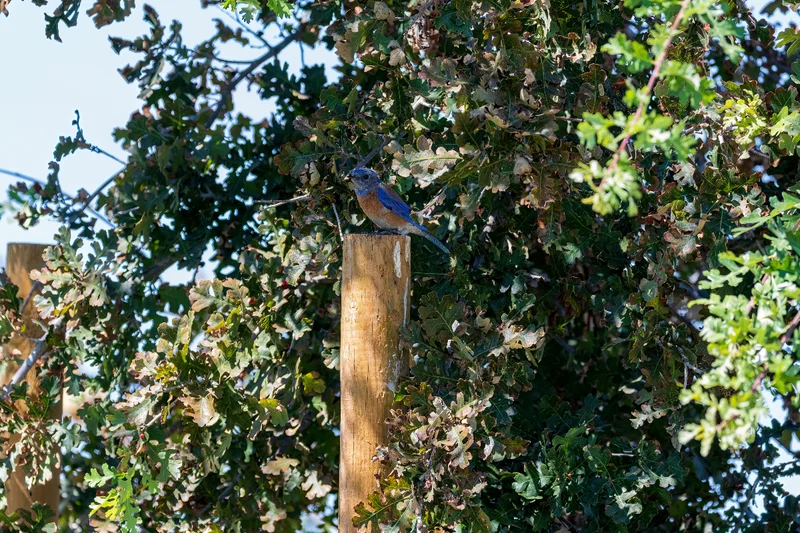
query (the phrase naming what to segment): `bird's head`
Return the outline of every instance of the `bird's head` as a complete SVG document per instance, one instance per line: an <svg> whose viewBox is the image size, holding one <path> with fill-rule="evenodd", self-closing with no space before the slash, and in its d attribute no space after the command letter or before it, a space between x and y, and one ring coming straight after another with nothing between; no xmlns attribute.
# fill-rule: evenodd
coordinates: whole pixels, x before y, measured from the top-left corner
<svg viewBox="0 0 800 533"><path fill-rule="evenodd" d="M358 168L352 171L350 175L357 193L361 191L368 191L376 187L380 184L380 179L378 175L375 171L365 168Z"/></svg>

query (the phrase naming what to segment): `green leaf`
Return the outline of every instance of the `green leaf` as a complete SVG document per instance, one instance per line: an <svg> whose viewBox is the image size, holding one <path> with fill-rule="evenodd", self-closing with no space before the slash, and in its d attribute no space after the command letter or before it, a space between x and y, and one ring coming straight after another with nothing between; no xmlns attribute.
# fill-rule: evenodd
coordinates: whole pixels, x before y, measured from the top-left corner
<svg viewBox="0 0 800 533"><path fill-rule="evenodd" d="M645 46L636 41L630 41L623 33L618 33L604 45L601 47L601 51L614 55L619 55L618 64L631 73L638 73L648 68L653 64L653 60Z"/></svg>
<svg viewBox="0 0 800 533"><path fill-rule="evenodd" d="M530 465L525 465L524 473L516 473L512 487L519 495L527 500L539 500L543 498L536 481L538 476L536 472L530 468Z"/></svg>
<svg viewBox="0 0 800 533"><path fill-rule="evenodd" d="M270 416L269 420L276 426L279 427L287 425L289 418L287 409L278 400L267 398L260 401L261 405L266 408Z"/></svg>

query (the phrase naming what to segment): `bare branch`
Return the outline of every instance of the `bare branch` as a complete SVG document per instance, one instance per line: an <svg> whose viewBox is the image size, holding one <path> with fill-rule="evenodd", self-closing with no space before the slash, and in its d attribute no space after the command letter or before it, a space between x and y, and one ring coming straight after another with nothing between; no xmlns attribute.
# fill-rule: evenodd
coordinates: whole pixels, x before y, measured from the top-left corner
<svg viewBox="0 0 800 533"><path fill-rule="evenodd" d="M576 351L575 348L568 344L561 336L557 335L553 335L552 338L563 348L568 352L573 355Z"/></svg>
<svg viewBox="0 0 800 533"><path fill-rule="evenodd" d="M387 136L380 145L371 151L359 161L351 171L363 167L367 164L379 154L394 138Z"/></svg>
<svg viewBox="0 0 800 533"><path fill-rule="evenodd" d="M780 338L781 342L785 343L791 340L794 332L800 324L800 310L793 318L789 324L787 329L784 333Z"/></svg>
<svg viewBox="0 0 800 533"><path fill-rule="evenodd" d="M685 354L681 353L681 355L685 368L687 368L691 370L695 373L699 375L701 375L705 373L703 370L692 364L686 356Z"/></svg>
<svg viewBox="0 0 800 533"><path fill-rule="evenodd" d="M668 306L673 316L683 323L688 326L694 338L697 339L700 331L696 325L687 317L679 312L679 310L675 308L673 304L669 303Z"/></svg>
<svg viewBox="0 0 800 533"><path fill-rule="evenodd" d="M91 209L90 206L91 202L107 187L116 180L125 169L125 167L116 172L102 183L101 185L84 200L82 205L67 217L66 224L70 224L76 220L84 210ZM102 217L102 220L106 221L109 225L113 226L113 224ZM96 216L103 216L93 210L92 210Z"/></svg>
<svg viewBox="0 0 800 533"><path fill-rule="evenodd" d="M35 293L42 288L42 283L37 280L33 284L24 301L20 309L19 313L20 317L24 312Z"/></svg>
<svg viewBox="0 0 800 533"><path fill-rule="evenodd" d="M243 60L239 60L229 59L222 58L216 55L212 51L204 52L197 49L193 49L192 51L197 57L207 58L224 63L235 64L248 64L252 63L252 59Z"/></svg>
<svg viewBox="0 0 800 533"><path fill-rule="evenodd" d="M98 154L103 155L111 159L120 164L126 165L126 162L104 150L96 145L87 142L87 149L93 152Z"/></svg>
<svg viewBox="0 0 800 533"><path fill-rule="evenodd" d="M256 200L255 203L265 204L269 207L277 207L283 205L305 201L311 199L311 195L307 195L309 194L285 200Z"/></svg>
<svg viewBox="0 0 800 533"><path fill-rule="evenodd" d="M206 505L198 511L197 516L201 517L216 503L221 502L230 495L233 491L237 483L243 478L243 474L239 473L222 492L219 493L215 500L213 500Z"/></svg>
<svg viewBox="0 0 800 533"><path fill-rule="evenodd" d="M271 48L271 46L261 33L257 32L251 28L245 23L241 20L237 12L235 16L225 9L219 6L216 6L220 11L239 26L245 31L255 37L264 44L267 48Z"/></svg>
<svg viewBox="0 0 800 533"><path fill-rule="evenodd" d="M14 386L16 386L24 380L27 374L40 358L41 358L50 352L46 352L47 344L44 340L39 340L31 353L13 375L9 383L5 386L0 394L0 399L6 400L9 398Z"/></svg>
<svg viewBox="0 0 800 533"><path fill-rule="evenodd" d="M765 367L757 376L753 383L751 387L751 392L756 392L760 387L763 381L767 374L767 370Z"/></svg>
<svg viewBox="0 0 800 533"><path fill-rule="evenodd" d="M338 230L339 232L340 240L343 239L343 235L341 223L339 215L336 207L335 202L331 204L336 218Z"/></svg>
<svg viewBox="0 0 800 533"><path fill-rule="evenodd" d="M261 65L267 61L275 57L293 42L301 37L306 32L306 24L301 24L295 31L278 44L272 48L266 53L252 61L249 66L232 79L220 92L221 97L219 102L209 118L205 124L205 128L210 128L217 119L221 116L227 100L239 83L245 79L257 69Z"/></svg>
<svg viewBox="0 0 800 533"><path fill-rule="evenodd" d="M40 180L17 172L4 169L0 167L0 174L4 174L10 176L32 183L37 184L43 187L47 185L46 183Z"/></svg>
<svg viewBox="0 0 800 533"><path fill-rule="evenodd" d="M0 168L0 174L4 174L25 181L39 185L43 187L47 186L47 183L39 179L16 172ZM89 202L94 198L90 195L90 199L86 201L77 213L87 210L93 214L98 219L114 228L114 224L101 214L88 206ZM75 219L71 218L65 219L66 224L71 222ZM110 182L107 180L102 187L104 187Z"/></svg>

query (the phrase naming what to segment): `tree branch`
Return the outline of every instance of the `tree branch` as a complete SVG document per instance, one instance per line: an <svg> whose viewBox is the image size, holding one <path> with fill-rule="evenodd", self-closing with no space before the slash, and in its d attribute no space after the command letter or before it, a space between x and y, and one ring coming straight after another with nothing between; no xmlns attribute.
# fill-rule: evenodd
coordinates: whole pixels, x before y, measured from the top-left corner
<svg viewBox="0 0 800 533"><path fill-rule="evenodd" d="M233 491L237 483L243 478L243 474L239 473L223 491L219 493L215 500L210 502L197 512L197 516L201 517L216 503L221 502L230 495Z"/></svg>
<svg viewBox="0 0 800 533"><path fill-rule="evenodd" d="M687 317L681 314L677 308L676 309L672 303L668 303L668 307L674 317L687 326L695 339L698 340L699 338L698 334L700 331L696 325Z"/></svg>
<svg viewBox="0 0 800 533"><path fill-rule="evenodd" d="M8 170L6 169L0 168L0 174L4 174L10 176L32 183L37 184L43 187L47 185L46 182L37 179L17 172Z"/></svg>
<svg viewBox="0 0 800 533"><path fill-rule="evenodd" d="M393 139L393 137L387 136L381 143L380 145L375 148L371 151L358 162L348 173L352 171L363 167L367 164L379 154Z"/></svg>
<svg viewBox="0 0 800 533"><path fill-rule="evenodd" d="M305 201L311 199L311 195L306 194L301 196L289 199L283 200L257 200L255 203L265 204L269 207L277 207L283 205Z"/></svg>
<svg viewBox="0 0 800 533"><path fill-rule="evenodd" d="M120 164L126 165L126 162L119 158L108 152L96 145L90 143L86 143L87 149L92 152L105 156L111 159Z"/></svg>
<svg viewBox="0 0 800 533"><path fill-rule="evenodd" d="M341 223L339 215L334 201L332 205L333 210L336 218L338 230L339 232L340 240L343 239L343 235Z"/></svg>
<svg viewBox="0 0 800 533"><path fill-rule="evenodd" d="M758 374L751 387L751 392L755 392L758 390L767 374L767 369L765 364L763 370Z"/></svg>
<svg viewBox="0 0 800 533"><path fill-rule="evenodd" d="M792 336L794 332L800 324L800 311L798 311L790 322L788 327L784 334L780 338L781 342L785 343L792 339Z"/></svg>
<svg viewBox="0 0 800 533"><path fill-rule="evenodd" d="M265 62L275 57L293 42L301 37L306 32L306 24L301 24L295 31L278 44L272 48L266 53L252 61L249 66L232 79L220 92L221 97L219 102L206 122L205 127L210 128L217 119L221 116L227 100L239 83L245 79L257 69L261 65Z"/></svg>
<svg viewBox="0 0 800 533"><path fill-rule="evenodd" d="M112 227L115 225L97 211L89 207L88 205L95 196L106 186L114 179L113 179L108 180L102 185L100 190L96 191L87 200L77 213L87 210L93 214L98 219ZM44 187L46 187L47 183L38 179L16 172L0 168L0 174L3 174ZM75 219L71 218L63 220L67 223L70 223Z"/></svg>
<svg viewBox="0 0 800 533"><path fill-rule="evenodd" d="M42 283L38 280L33 283L31 288L24 301L20 309L19 314L21 317L35 293L37 291L42 288Z"/></svg>
<svg viewBox="0 0 800 533"><path fill-rule="evenodd" d="M69 214L65 223L68 225L75 221L83 211L89 209L97 216L103 216L98 213L89 207L91 203L103 190L117 179L122 172L126 169L124 168L115 173L107 179L98 187L83 201L83 205L76 210ZM106 221L109 225L113 226L114 225L103 217L102 220Z"/></svg>
<svg viewBox="0 0 800 533"><path fill-rule="evenodd" d="M268 48L272 48L268 41L264 38L262 33L257 32L251 28L245 23L241 20L238 13L234 15L227 10L217 5L217 9L234 22L239 26L245 31L255 37ZM258 48L264 48L263 46Z"/></svg>
<svg viewBox="0 0 800 533"><path fill-rule="evenodd" d="M563 348L571 354L577 353L576 352L575 348L568 344L565 339L558 335L553 335L552 338L554 340Z"/></svg>
<svg viewBox="0 0 800 533"><path fill-rule="evenodd" d="M675 17L670 28L670 33L665 40L662 48L655 60L652 72L647 85L644 91L642 100L635 112L632 119L629 124L635 124L641 117L645 109L649 104L652 91L658 79L659 74L665 60L671 44L674 33L679 26L691 1L692 0L683 0L679 11ZM610 171L616 167L632 136L632 132L630 130L624 137L615 154L606 172L606 176L601 180L600 187L602 187Z"/></svg>
<svg viewBox="0 0 800 533"><path fill-rule="evenodd" d="M23 381L30 370L37 362L41 358L46 354L47 343L43 340L39 340L31 353L13 375L9 383L5 386L0 394L0 399L5 400L9 398L14 386L17 385Z"/></svg>

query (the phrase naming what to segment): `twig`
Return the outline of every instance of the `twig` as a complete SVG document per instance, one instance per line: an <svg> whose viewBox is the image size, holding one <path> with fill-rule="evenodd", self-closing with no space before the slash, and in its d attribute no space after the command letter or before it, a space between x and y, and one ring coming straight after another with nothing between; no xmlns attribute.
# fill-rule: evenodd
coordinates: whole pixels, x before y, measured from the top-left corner
<svg viewBox="0 0 800 533"><path fill-rule="evenodd" d="M243 478L243 474L239 473L231 482L232 483L216 497L215 500L210 502L199 511L197 516L202 516L212 507L215 502L220 502L226 498L232 492L236 484Z"/></svg>
<svg viewBox="0 0 800 533"><path fill-rule="evenodd" d="M45 187L47 183L37 179L17 172L4 169L0 167L0 174L4 174L26 181Z"/></svg>
<svg viewBox="0 0 800 533"><path fill-rule="evenodd" d="M75 110L76 117L72 124L77 127L77 132L75 140L78 147L82 149L86 149L90 151L107 157L121 164L126 164L124 161L111 154L98 146L91 143L86 140L83 130L80 124L80 114L79 110Z"/></svg>
<svg viewBox="0 0 800 533"><path fill-rule="evenodd" d="M243 70L226 85L220 92L221 97L219 102L206 122L205 127L210 128L213 124L221 115L227 99L230 97L237 85L255 71L260 65L276 56L293 42L302 36L305 32L306 28L306 24L301 24L296 31L272 48L266 53L252 61L249 67Z"/></svg>
<svg viewBox="0 0 800 533"><path fill-rule="evenodd" d="M554 340L562 347L568 352L573 355L576 351L575 348L568 344L561 336L557 335L553 335L553 340Z"/></svg>
<svg viewBox="0 0 800 533"><path fill-rule="evenodd" d="M269 207L277 207L283 205L305 201L311 199L311 195L307 195L309 194L285 200L256 200L255 203L265 204Z"/></svg>
<svg viewBox="0 0 800 533"><path fill-rule="evenodd" d="M413 27L420 18L426 15L428 10L434 6L436 0L429 0L420 8L416 14L412 16L410 22L409 27Z"/></svg>
<svg viewBox="0 0 800 533"><path fill-rule="evenodd" d="M33 284L24 301L20 309L19 314L21 317L35 293L37 291L42 288L42 283L37 280Z"/></svg>
<svg viewBox="0 0 800 533"><path fill-rule="evenodd" d="M14 374L8 384L4 387L0 396L3 400L7 400L10 397L13 387L17 385L23 381L30 370L37 362L41 358L49 352L46 352L47 344L44 340L39 340L33 350Z"/></svg>
<svg viewBox="0 0 800 533"><path fill-rule="evenodd" d="M767 374L767 370L765 367L757 376L753 383L751 388L751 392L755 392L758 390Z"/></svg>
<svg viewBox="0 0 800 533"><path fill-rule="evenodd" d="M312 195L307 194L300 196L284 200L255 200L254 203L265 204L269 207L275 207L287 204L300 202L312 199ZM325 189L325 192L332 190L335 187L330 186Z"/></svg>
<svg viewBox="0 0 800 533"><path fill-rule="evenodd" d="M373 159L394 139L391 137L387 136L380 145L371 151L358 162L353 168L350 172L363 167L367 164Z"/></svg>
<svg viewBox="0 0 800 533"><path fill-rule="evenodd" d="M142 427L143 430L151 427L155 422L163 417L166 412L167 414L169 410L174 404L177 399L172 399L161 411L161 412L153 417L153 419L145 423ZM157 394L164 391L159 391L155 393Z"/></svg>
<svg viewBox="0 0 800 533"><path fill-rule="evenodd" d="M579 533L579 531L574 524L571 523L567 518L562 516L558 518L559 522L564 526L571 532L569 533Z"/></svg>
<svg viewBox="0 0 800 533"><path fill-rule="evenodd" d="M672 304L667 304L673 316L683 323L688 326L691 332L693 337L697 338L697 335L700 331L696 325L687 317L681 314Z"/></svg>
<svg viewBox="0 0 800 533"><path fill-rule="evenodd" d="M336 207L335 203L336 202L332 203L333 210L336 218L340 239L341 240L343 239L343 235L341 223L339 215Z"/></svg>
<svg viewBox="0 0 800 533"><path fill-rule="evenodd" d="M704 371L691 363L688 359L685 354L681 353L681 356L685 367L692 370L694 372L698 374L702 374L705 372Z"/></svg>
<svg viewBox="0 0 800 533"><path fill-rule="evenodd" d="M126 165L126 162L104 150L96 145L90 143L86 143L87 149L93 152L98 154L103 155L111 159L120 164Z"/></svg>
<svg viewBox="0 0 800 533"><path fill-rule="evenodd" d="M39 185L42 187L46 187L47 183L38 179L16 172L0 168L0 174L4 174L32 183ZM87 210L93 214L98 219L114 228L114 224L101 214L95 210L91 208L87 204L79 211ZM68 223L73 220L64 221Z"/></svg>
<svg viewBox="0 0 800 533"><path fill-rule="evenodd" d="M250 59L246 60L238 60L228 59L222 58L213 53L213 51L203 52L197 49L193 49L192 51L196 56L206 58L224 63L235 64L250 64L253 60Z"/></svg>
<svg viewBox="0 0 800 533"><path fill-rule="evenodd" d="M299 48L301 60L301 65L304 69L306 66L304 47L304 44L303 41L299 42ZM303 22L299 16L296 10L292 15L295 20L298 24L302 24Z"/></svg>
<svg viewBox="0 0 800 533"><path fill-rule="evenodd" d="M579 118L570 117L562 116L552 116L551 118L554 120L559 120L569 122L579 123L583 121L583 119Z"/></svg>
<svg viewBox="0 0 800 533"><path fill-rule="evenodd" d="M677 30L691 1L692 0L683 0L679 11L675 17L670 28L670 33L665 40L662 48L655 60L653 70L642 96L642 100L635 112L630 124L636 124L644 112L645 108L649 105L651 93L658 79L659 74L667 55L673 36L672 34ZM601 180L600 187L602 187L610 172L617 166L622 155L624 153L632 135L630 130L624 137L615 154L606 172L605 177Z"/></svg>
<svg viewBox="0 0 800 533"><path fill-rule="evenodd" d="M243 30L252 35L262 42L267 48L271 48L271 46L262 35L251 28L241 21L238 14L234 15L219 6L216 7L229 18L238 24Z"/></svg>
<svg viewBox="0 0 800 533"><path fill-rule="evenodd" d="M130 213L140 210L140 206L136 206L131 208L123 210L124 211L115 212L114 215L117 218Z"/></svg>
<svg viewBox="0 0 800 533"><path fill-rule="evenodd" d="M83 201L83 205L69 215L66 221L67 224L71 224L82 212L88 208L93 200L109 185L114 182L125 169L124 168L115 173L107 179L93 192ZM108 223L113 226L109 221Z"/></svg>
<svg viewBox="0 0 800 533"><path fill-rule="evenodd" d="M792 336L794 332L800 324L800 311L798 311L790 322L788 327L786 331L780 338L781 342L785 343L792 339Z"/></svg>

